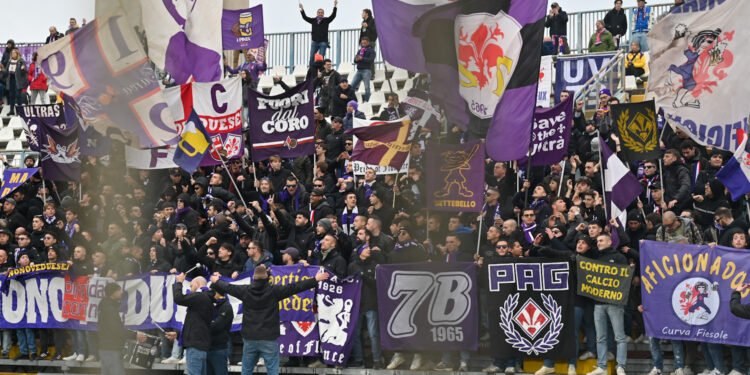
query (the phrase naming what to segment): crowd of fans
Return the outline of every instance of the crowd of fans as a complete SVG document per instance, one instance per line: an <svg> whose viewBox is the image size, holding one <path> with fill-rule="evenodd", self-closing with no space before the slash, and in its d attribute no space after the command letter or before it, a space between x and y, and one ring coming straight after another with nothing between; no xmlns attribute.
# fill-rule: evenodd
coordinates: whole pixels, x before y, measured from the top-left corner
<svg viewBox="0 0 750 375"><path fill-rule="evenodd" d="M196 278L216 274L233 279L273 265L319 265L338 277L360 274L363 280L356 341L349 367L397 368L407 360L407 353L396 353L387 361L378 342L375 267L382 263L475 261L483 279L486 264L505 257L583 256L632 266L635 273L627 306L619 307L576 297L575 327L586 338L585 345L576 338L563 338L582 347L577 357L568 359L570 375L576 372L576 361L596 358L598 367L589 375L604 375L608 360L617 360L617 375L625 374L628 341L650 343L655 366L650 375L664 372L660 340L645 336L640 298L639 243L644 239L676 243L711 244L747 249L750 224L746 218L746 198L730 202L723 184L714 177L731 153L698 145L684 133L666 128L661 139L662 158L628 163L643 184L643 193L629 208L625 227L607 219L603 205L599 134L612 150L619 150L619 140L613 131L609 106L620 101L606 89L600 91L598 109L589 117L582 110L582 102L577 103L567 162L527 170L515 163L486 159L485 203L480 214L426 211L424 152L434 140L453 144L465 139L459 127L450 127L446 134L432 134L426 129L412 146L408 174L378 176L373 168L354 178L351 159L352 139L343 133L361 113L353 89L325 57L328 26L336 16L336 7L328 18L320 8L315 19L307 16L300 4L302 17L312 25L313 40L308 77L316 77L316 154L287 160L276 155L265 161L251 161L248 157L229 161L227 167L201 167L191 175L182 170L126 170L120 157L84 159L81 183L43 181L39 172L3 201L0 217L0 272L34 263L68 262L73 274L119 277L161 272ZM97 332L50 329L2 330L2 358L7 358L14 340L21 351L15 358L97 361ZM730 367L724 362L723 345L673 341L675 375L690 375L690 369L714 375L747 373L747 348L732 346ZM2 62L9 104L18 103L18 90L28 80L33 101L47 86L34 60L27 65L14 51L10 41ZM377 36L371 10L364 9L360 49L353 54L358 69L352 86L364 81L368 100ZM629 24L618 0L589 40L590 51L617 49ZM641 76L650 14L643 0L635 8L628 69ZM461 352L457 363L451 352L438 357L412 352L410 369L468 370L472 353ZM567 14L554 2L545 23L551 30L544 47L567 54ZM168 331L163 335L162 363L184 363L180 332ZM255 85L266 66L247 53L245 65L228 72L242 75L246 85ZM485 372L519 373L520 358L495 358ZM396 95L389 95L387 108L377 118L391 121L402 116ZM324 366L318 358L289 358L288 366ZM480 332L488 332L486 304L479 309ZM548 358L536 375L554 373L553 358ZM698 346L706 360L706 369L694 368ZM414 87L429 88L429 78L417 75ZM480 300L487 300L487 283L479 282ZM369 336L370 353L364 354L362 330ZM620 245L613 249L610 232L617 231ZM62 36L53 26L47 43ZM27 167L37 166L37 160L28 156L24 162ZM54 345L58 350L53 356L48 349Z"/></svg>

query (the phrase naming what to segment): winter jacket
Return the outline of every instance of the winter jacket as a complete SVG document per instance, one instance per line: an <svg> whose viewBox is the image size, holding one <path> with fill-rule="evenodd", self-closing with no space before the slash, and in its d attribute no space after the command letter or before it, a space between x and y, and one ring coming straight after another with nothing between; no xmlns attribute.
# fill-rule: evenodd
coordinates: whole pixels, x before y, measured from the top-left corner
<svg viewBox="0 0 750 375"><path fill-rule="evenodd" d="M229 278L235 272L239 272L241 269L241 267L234 263L231 257L226 261L221 260L217 257L211 266L211 272L218 272L221 276Z"/></svg>
<svg viewBox="0 0 750 375"><path fill-rule="evenodd" d="M210 351L226 349L227 342L230 342L230 332L234 315L233 309L227 298L224 298L216 301L214 308L214 316L210 326L210 332L211 338Z"/></svg>
<svg viewBox="0 0 750 375"><path fill-rule="evenodd" d="M567 35L567 27L568 17L567 13L560 8L558 8L558 14L552 17L547 14L545 21L545 27L550 29L550 35L562 36Z"/></svg>
<svg viewBox="0 0 750 375"><path fill-rule="evenodd" d="M377 34L376 23L372 17L368 17L368 19L363 21L367 26L361 26L361 28L359 40L361 41L364 36L368 37L370 41L370 45L376 42L378 36Z"/></svg>
<svg viewBox="0 0 750 375"><path fill-rule="evenodd" d="M126 340L134 335L125 329L119 312L120 304L120 300L113 300L109 298L103 298L99 305L98 328L98 332L106 332L106 334L100 335L98 349L101 350L107 350L122 351Z"/></svg>
<svg viewBox="0 0 750 375"><path fill-rule="evenodd" d="M248 258L248 259L244 265L244 268L242 269L242 273L253 272L257 266L261 264L265 265L267 268L271 266L273 262L273 257L269 251L263 250L262 254L258 261L254 261L252 258Z"/></svg>
<svg viewBox="0 0 750 375"><path fill-rule="evenodd" d="M15 42L11 39L7 42L11 44L9 48L8 46L3 53L2 57L0 60L0 64L1 64L6 67L10 58L12 50L16 48L16 46Z"/></svg>
<svg viewBox="0 0 750 375"><path fill-rule="evenodd" d="M731 295L730 304L730 310L732 314L738 317L745 319L750 319L750 305L742 304L741 301L742 296L740 292L733 291Z"/></svg>
<svg viewBox="0 0 750 375"><path fill-rule="evenodd" d="M203 351L209 351L211 344L211 334L210 325L213 315L213 303L210 297L210 291L198 291L185 295L183 292L183 283L175 282L172 287L173 289L174 301L177 305L186 306L187 310L184 320L182 332L182 343L184 348L193 348Z"/></svg>
<svg viewBox="0 0 750 375"><path fill-rule="evenodd" d="M395 264L402 263L424 262L428 260L427 253L422 245L413 241L410 243L400 243L391 251L387 254L389 263Z"/></svg>
<svg viewBox="0 0 750 375"><path fill-rule="evenodd" d="M687 238L689 244L702 244L703 242L702 236L698 227L690 219L679 217L676 218L682 223L679 227L672 231L666 229L663 225L658 228L656 232L656 241L665 242L670 242L673 238L681 236Z"/></svg>
<svg viewBox="0 0 750 375"><path fill-rule="evenodd" d="M45 41L45 44L48 44L64 37L64 34L61 33L57 31L55 35L48 35Z"/></svg>
<svg viewBox="0 0 750 375"><path fill-rule="evenodd" d="M645 70L647 67L645 55L641 52L634 53L630 51L626 57L626 67L631 65L635 68L641 68Z"/></svg>
<svg viewBox="0 0 750 375"><path fill-rule="evenodd" d="M627 22L627 18L624 9L617 10L613 8L606 14L603 21L606 29L613 35L618 35L622 36L626 35L628 26Z"/></svg>
<svg viewBox="0 0 750 375"><path fill-rule="evenodd" d="M690 173L687 167L680 161L674 161L670 166L663 165L663 175L662 186L665 188L664 193L664 200L669 203L673 200L677 200L677 207L683 209L690 205L692 200L691 191L691 185Z"/></svg>
<svg viewBox="0 0 750 375"><path fill-rule="evenodd" d="M287 246L296 248L300 253L300 254L303 259L307 257L307 250L313 246L311 246L314 237L314 233L311 225L308 221L308 224L302 227L295 226L293 231L291 231L287 242Z"/></svg>
<svg viewBox="0 0 750 375"><path fill-rule="evenodd" d="M42 71L40 66L34 61L29 67L28 72L29 89L33 90L47 90L48 88L47 81L46 77Z"/></svg>
<svg viewBox="0 0 750 375"><path fill-rule="evenodd" d="M371 256L367 259L362 259L358 256L348 265L348 275L354 275L359 274L362 279L362 285L360 303L360 312L364 312L377 310L376 266L385 261L381 251L371 251Z"/></svg>
<svg viewBox="0 0 750 375"><path fill-rule="evenodd" d="M301 15L304 20L312 25L312 42L329 42L328 36L328 32L329 24L335 19L337 12L337 7L334 7L333 11L329 17L324 17L318 22L317 18L308 17L303 9L301 11Z"/></svg>
<svg viewBox="0 0 750 375"><path fill-rule="evenodd" d="M11 79L15 79L16 87L20 90L25 89L28 85L28 66L23 58L21 56L16 62L15 74L11 72L10 69L11 60L8 61L8 65L5 65L5 70L8 74L5 84L8 85Z"/></svg>
<svg viewBox="0 0 750 375"><path fill-rule="evenodd" d="M356 67L357 65L357 70L370 70L372 73L374 70L374 62L376 57L376 53L373 48L368 46L367 48L361 47L358 52L355 56L360 56L363 58L359 61L355 61Z"/></svg>
<svg viewBox="0 0 750 375"><path fill-rule="evenodd" d="M589 53L615 51L615 46L613 37L611 33L605 29L600 36L600 42L601 43L597 44L597 37L598 33L595 31L590 38L588 49Z"/></svg>
<svg viewBox="0 0 750 375"><path fill-rule="evenodd" d="M328 115L341 117L343 118L346 114L347 106L348 102L353 100L356 101L357 99L354 89L349 85L346 90L342 89L340 85L332 90L331 107L331 113ZM317 139L325 139L325 136L318 135ZM342 99L340 94L344 94L347 98Z"/></svg>
<svg viewBox="0 0 750 375"><path fill-rule="evenodd" d="M277 285L269 284L267 279L256 279L249 285L232 285L222 281L214 282L211 287L220 293L227 293L241 300L243 308L243 316L241 334L243 339L250 340L276 341L280 334L280 319L278 302L303 291L314 288L317 282L313 277L298 282L286 285Z"/></svg>
<svg viewBox="0 0 750 375"><path fill-rule="evenodd" d="M645 6L643 10L637 7L633 9L633 21L634 25L633 32L645 32L649 31L650 23L650 19L651 9L649 6ZM641 12L638 11L641 10Z"/></svg>
<svg viewBox="0 0 750 375"><path fill-rule="evenodd" d="M347 276L347 261L340 255L339 250L335 248L326 253L322 252L313 252L313 258L312 263L322 266L327 270L331 272L339 278L343 278Z"/></svg>

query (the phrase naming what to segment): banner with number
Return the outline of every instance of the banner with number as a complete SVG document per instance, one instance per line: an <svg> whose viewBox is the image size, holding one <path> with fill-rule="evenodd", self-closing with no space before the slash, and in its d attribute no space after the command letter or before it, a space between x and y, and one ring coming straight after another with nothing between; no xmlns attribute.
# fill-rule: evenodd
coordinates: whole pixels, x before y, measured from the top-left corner
<svg viewBox="0 0 750 375"><path fill-rule="evenodd" d="M617 264L599 261L578 255L576 258L577 268L577 294L604 303L623 306L627 304L634 271L629 265L623 264Z"/></svg>
<svg viewBox="0 0 750 375"><path fill-rule="evenodd" d="M574 319L575 293L570 281L573 264L565 258L554 260L542 258L510 258L501 262L487 265L489 297L488 301L492 356L505 358L521 356L551 358L570 358L576 355L574 342L577 338L574 327Z"/></svg>
<svg viewBox="0 0 750 375"><path fill-rule="evenodd" d="M318 317L317 326L319 331L321 352L324 363L335 366L346 366L352 348L359 315L359 310L362 281L360 275L355 275L342 280L335 277L318 283L317 296Z"/></svg>
<svg viewBox="0 0 750 375"><path fill-rule="evenodd" d="M264 35L263 8L261 4L251 8L233 10L227 9L223 9L222 18L222 41L224 50L236 50L261 47L264 43Z"/></svg>
<svg viewBox="0 0 750 375"><path fill-rule="evenodd" d="M750 339L750 320L739 318L730 312L730 301L733 290L748 281L750 265L747 261L748 253L747 249L737 249L718 246L694 245L658 242L645 240L640 247L641 286L646 334L650 337L675 340L695 341L731 345L746 346ZM741 303L746 304L750 302L750 290L746 289L741 294Z"/></svg>
<svg viewBox="0 0 750 375"><path fill-rule="evenodd" d="M387 350L431 350L440 351L477 350L478 332L478 305L476 278L476 264L471 262L449 263L426 262L420 263L378 265L376 273L381 346Z"/></svg>

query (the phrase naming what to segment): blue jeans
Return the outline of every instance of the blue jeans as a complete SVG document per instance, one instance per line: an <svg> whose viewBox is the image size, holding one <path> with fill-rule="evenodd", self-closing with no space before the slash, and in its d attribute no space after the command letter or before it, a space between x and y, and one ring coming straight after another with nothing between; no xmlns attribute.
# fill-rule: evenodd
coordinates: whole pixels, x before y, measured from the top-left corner
<svg viewBox="0 0 750 375"><path fill-rule="evenodd" d="M73 347L76 354L83 355L94 355L95 351L96 345L94 341L94 333L89 331L79 330L72 330L72 337Z"/></svg>
<svg viewBox="0 0 750 375"><path fill-rule="evenodd" d="M568 359L568 365L577 365L577 355L579 348L579 344L578 333L580 332L584 317L584 307L575 306L575 320L574 324L575 328L575 337L574 341L575 345L575 353L574 357ZM593 353L595 350L595 331L592 329L584 329L584 333L587 338L587 347L589 351ZM554 359L548 359L544 359L543 366L547 367L554 368ZM592 335L590 337L587 331L591 331Z"/></svg>
<svg viewBox="0 0 750 375"><path fill-rule="evenodd" d="M373 359L375 361L381 360L381 352L379 338L379 328L377 311L371 310L372 311L360 312L355 331L354 342L352 353L352 361L363 361L363 352L361 340L361 324L366 318L368 333L371 339L371 343Z"/></svg>
<svg viewBox="0 0 750 375"><path fill-rule="evenodd" d="M15 112L15 105L22 105L22 96L21 89L17 88L16 81L14 77L9 78L8 93L8 103L10 106L10 111Z"/></svg>
<svg viewBox="0 0 750 375"><path fill-rule="evenodd" d="M625 368L627 359L627 343L624 331L624 307L620 306L605 304L596 304L594 307L594 318L597 340L597 354L598 358L597 363L598 367L606 370L607 366L607 320L611 322L617 344L617 351L616 358L618 366Z"/></svg>
<svg viewBox="0 0 750 375"><path fill-rule="evenodd" d="M230 353L229 349L221 349L219 350L213 350L208 352L207 357L207 375L228 375L228 368L227 366Z"/></svg>
<svg viewBox="0 0 750 375"><path fill-rule="evenodd" d="M735 370L746 375L747 371L745 364L747 353L748 348L746 347L736 346L732 345L734 346L730 346L731 354L731 358L732 370Z"/></svg>
<svg viewBox="0 0 750 375"><path fill-rule="evenodd" d="M207 375L207 365L206 367L207 352L190 347L187 347L185 351L187 375Z"/></svg>
<svg viewBox="0 0 750 375"><path fill-rule="evenodd" d="M34 329L28 328L16 329L20 354L26 356L32 353L36 355L36 349L35 336Z"/></svg>
<svg viewBox="0 0 750 375"><path fill-rule="evenodd" d="M363 102L369 101L370 95L370 82L373 73L372 70L366 69L361 70L357 70L351 84L355 92L356 92L361 81L365 86L365 94L363 98Z"/></svg>
<svg viewBox="0 0 750 375"><path fill-rule="evenodd" d="M168 358L172 357L173 358L180 359L182 352L182 348L179 344L179 339L172 340L168 340L164 334L165 333L159 333L162 337L161 348L161 356L164 358Z"/></svg>
<svg viewBox="0 0 750 375"><path fill-rule="evenodd" d="M7 329L3 329L5 330L2 330L2 353L6 355L8 354L11 348L12 343L11 336L11 330Z"/></svg>
<svg viewBox="0 0 750 375"><path fill-rule="evenodd" d="M240 373L243 375L252 375L254 368L257 363L259 357L263 358L265 363L266 369L268 375L278 375L279 367L279 347L277 341L259 340L247 340L243 338L242 372Z"/></svg>
<svg viewBox="0 0 750 375"><path fill-rule="evenodd" d="M660 339L649 337L650 351L652 356L653 366L660 370L664 371L663 364L663 354L660 345ZM684 367L685 357L683 341L675 340L671 340L674 356L674 370L679 369Z"/></svg>
<svg viewBox="0 0 750 375"><path fill-rule="evenodd" d="M118 350L99 350L99 356L101 363L101 375L125 375L125 371L122 362L122 352Z"/></svg>
<svg viewBox="0 0 750 375"><path fill-rule="evenodd" d="M640 48L642 52L645 52L649 50L649 49L646 36L648 32L639 31L641 32L635 31L631 32L631 37L630 41L631 43L635 41L639 42Z"/></svg>
<svg viewBox="0 0 750 375"><path fill-rule="evenodd" d="M317 51L318 52L324 57L325 57L327 48L328 48L328 43L324 41L325 42L318 42L312 41L311 46L310 57L309 62L309 66L312 66L314 62L314 58Z"/></svg>
<svg viewBox="0 0 750 375"><path fill-rule="evenodd" d="M701 347L704 354L706 365L709 370L717 369L723 374L727 373L724 365L723 348L721 344L701 343Z"/></svg>

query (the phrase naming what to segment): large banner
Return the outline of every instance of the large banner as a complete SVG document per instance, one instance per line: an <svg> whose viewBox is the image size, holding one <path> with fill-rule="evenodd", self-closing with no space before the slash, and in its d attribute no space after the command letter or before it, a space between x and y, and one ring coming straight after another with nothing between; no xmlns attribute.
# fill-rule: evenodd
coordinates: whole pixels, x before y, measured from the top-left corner
<svg viewBox="0 0 750 375"><path fill-rule="evenodd" d="M314 154L314 142L315 130L313 98L313 79L301 83L284 93L274 96L269 96L250 88L248 90L248 105L251 113L250 120L250 140L252 144L252 160L257 161L267 160L270 156L277 154L284 158L310 155Z"/></svg>
<svg viewBox="0 0 750 375"><path fill-rule="evenodd" d="M14 48L18 49L22 57L26 62L28 67L33 60L33 54L43 45L18 45ZM6 45L2 45L0 48L0 55L5 53Z"/></svg>
<svg viewBox="0 0 750 375"><path fill-rule="evenodd" d="M222 42L224 50L236 50L262 47L264 44L264 34L263 9L262 4L251 8L235 10L223 9L222 20Z"/></svg>
<svg viewBox="0 0 750 375"><path fill-rule="evenodd" d="M389 166L383 166L370 164L360 161L351 160L354 175L364 175L367 169L371 168L376 171L376 175L399 174L404 174L408 173L409 165L409 158L407 158L399 170ZM371 125L376 122L357 118L353 118L353 128L357 128ZM358 144L359 140L356 135L352 134L353 148ZM430 115L425 121L428 123L430 122L429 117L435 117ZM409 136L413 138L414 133ZM414 127L412 128L415 130L418 128ZM422 119L421 115L419 119Z"/></svg>
<svg viewBox="0 0 750 375"><path fill-rule="evenodd" d="M62 181L80 181L81 167L81 154L79 144L80 125L78 119L73 110L69 109L67 104L55 103L57 104L18 106L18 113L25 123L25 129L30 149L41 153L40 165L43 169L44 178Z"/></svg>
<svg viewBox="0 0 750 375"><path fill-rule="evenodd" d="M663 108L668 122L686 133L699 144L733 151L737 148L736 129L748 130L748 98L750 94L750 87L744 83L750 58L744 45L750 36L746 23L750 15L750 9L744 1L712 1L686 0L682 6L677 7L656 24L648 36L651 58L649 65L650 76L647 91L655 97L657 107Z"/></svg>
<svg viewBox="0 0 750 375"><path fill-rule="evenodd" d="M182 134L185 125L192 109L196 112L208 134L209 140L212 144L211 151L205 155L200 166L212 166L221 163L218 150L222 149L227 152L225 158L229 159L241 157L244 152L244 146L242 138L242 89L240 77L231 77L218 82L199 83L195 82L185 84L164 90L165 96L176 125L178 133Z"/></svg>
<svg viewBox="0 0 750 375"><path fill-rule="evenodd" d="M750 341L750 321L735 316L730 312L729 303L733 290L738 286L747 282L747 276L750 271L750 264L747 260L748 250L702 245L691 245L657 242L645 240L640 247L641 285L646 333L649 337L744 346ZM747 297L750 291L746 289L742 294L743 303L748 303Z"/></svg>
<svg viewBox="0 0 750 375"><path fill-rule="evenodd" d="M614 305L627 305L629 293L634 271L629 265L623 265L606 262L602 262L578 255L576 258L577 268L577 294L601 302Z"/></svg>
<svg viewBox="0 0 750 375"><path fill-rule="evenodd" d="M426 160L427 194L428 208L432 210L458 212L456 211L477 212L481 211L484 200L483 189L484 185L485 157L485 145L483 141L478 140L469 143L456 145L442 144L431 144L427 151Z"/></svg>
<svg viewBox="0 0 750 375"><path fill-rule="evenodd" d="M537 108L535 112L531 138L532 157L531 162L531 166L544 166L560 162L568 153L573 120L573 98L571 95L567 100L551 108ZM528 159L525 157L518 161L519 165L525 165Z"/></svg>
<svg viewBox="0 0 750 375"><path fill-rule="evenodd" d="M559 104L560 98L560 93L565 90L570 91L574 93L583 87L586 82L599 72L601 68L608 64L615 54L611 53L608 54L595 54L583 56L571 57L560 56L557 60L555 86L555 102ZM596 90L594 96L598 95L598 90Z"/></svg>
<svg viewBox="0 0 750 375"><path fill-rule="evenodd" d="M125 150L126 164L128 168L144 169L148 170L153 169L165 169L178 167L173 160L176 147L140 149L128 146L125 146Z"/></svg>
<svg viewBox="0 0 750 375"><path fill-rule="evenodd" d="M441 351L476 350L478 338L478 305L476 278L476 265L470 262L452 263L427 262L419 263L379 265L376 270L381 346L387 350L432 350Z"/></svg>
<svg viewBox="0 0 750 375"><path fill-rule="evenodd" d="M335 366L346 366L352 348L359 315L359 309L362 281L360 275L355 275L340 281L337 277L320 282L317 289L318 327L320 339L320 348L324 363Z"/></svg>
<svg viewBox="0 0 750 375"><path fill-rule="evenodd" d="M542 56L541 61L537 91L536 107L547 108L551 106L551 102L550 97L552 93L553 60L552 56Z"/></svg>
<svg viewBox="0 0 750 375"><path fill-rule="evenodd" d="M106 135L106 127L116 126L131 133L141 147L157 147L176 143L178 139L171 114L168 110L161 90L138 37L120 9L105 16L98 17L74 33L38 49L41 66L50 84L58 91L62 91L71 96L78 103L82 116Z"/></svg>
<svg viewBox="0 0 750 375"><path fill-rule="evenodd" d="M24 183L40 169L38 168L31 168L27 169L4 169L3 174L2 186L0 186L0 199L2 199Z"/></svg>
<svg viewBox="0 0 750 375"><path fill-rule="evenodd" d="M576 337L574 322L575 291L569 283L572 270L571 262L566 259L554 260L538 258L511 258L500 263L488 264L489 320L493 356L506 358L524 356L550 358L569 358L576 355L574 341Z"/></svg>

